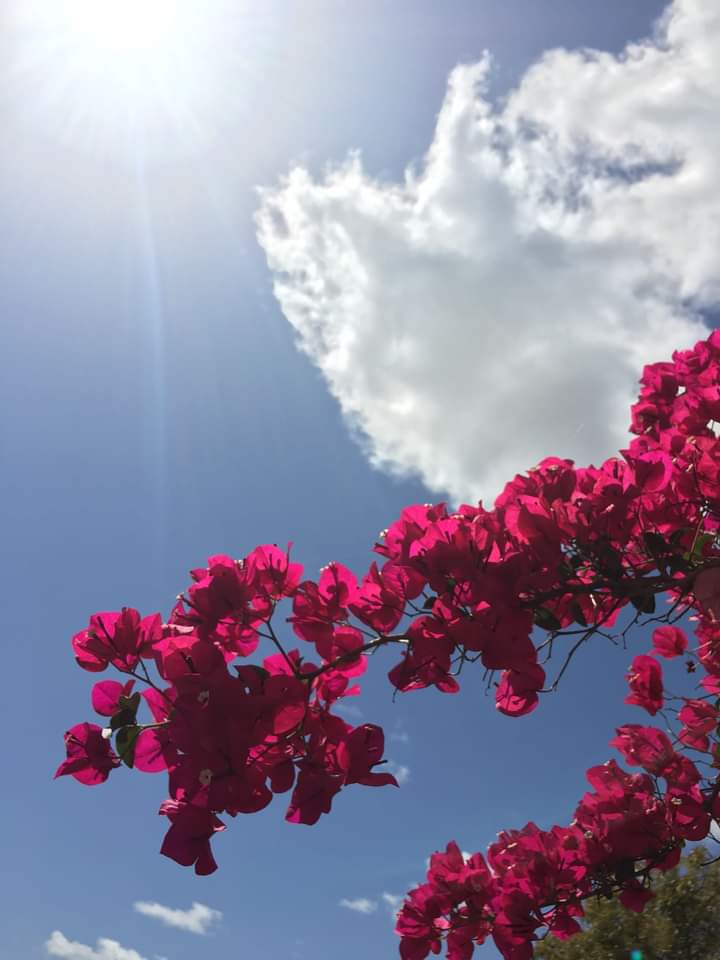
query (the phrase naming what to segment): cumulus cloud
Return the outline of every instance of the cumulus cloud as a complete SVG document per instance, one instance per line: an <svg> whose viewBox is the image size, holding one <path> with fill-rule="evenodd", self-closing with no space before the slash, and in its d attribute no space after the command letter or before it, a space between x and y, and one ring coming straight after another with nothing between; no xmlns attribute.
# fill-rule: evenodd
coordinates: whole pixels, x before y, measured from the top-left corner
<svg viewBox="0 0 720 960"><path fill-rule="evenodd" d="M99 938L95 948L78 942L68 940L61 931L54 931L46 943L46 948L49 955L67 960L146 960L136 950L123 947L119 942L105 938Z"/></svg>
<svg viewBox="0 0 720 960"><path fill-rule="evenodd" d="M207 934L214 925L222 920L223 914L218 910L194 901L190 909L185 910L168 907L156 902L139 901L134 903L135 911L149 917L156 918L166 925L198 934Z"/></svg>
<svg viewBox="0 0 720 960"><path fill-rule="evenodd" d="M367 174L357 153L316 180L304 168L294 168L278 186L262 190L257 233L274 276L274 292L303 349L318 366L374 464L401 474L419 474L429 487L457 499L492 498L512 476L550 453L594 463L626 444L629 404L643 363L663 359L707 334L701 315L720 301L720 195L717 178L720 142L720 6L701 0L674 0L652 38L629 45L620 56L594 51L548 51L503 101L493 104L485 94L490 58L454 69L427 156L398 183L379 182Z"/></svg>
<svg viewBox="0 0 720 960"><path fill-rule="evenodd" d="M339 905L352 911L366 915L372 914L376 911L378 906L377 902L366 898L346 899L344 898L339 901Z"/></svg>

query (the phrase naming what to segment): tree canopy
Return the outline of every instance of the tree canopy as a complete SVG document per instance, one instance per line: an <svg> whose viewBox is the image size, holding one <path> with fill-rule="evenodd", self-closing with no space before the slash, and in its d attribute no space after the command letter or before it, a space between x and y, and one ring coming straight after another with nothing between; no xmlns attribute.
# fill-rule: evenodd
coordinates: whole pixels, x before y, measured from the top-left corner
<svg viewBox="0 0 720 960"><path fill-rule="evenodd" d="M652 879L650 887L654 895L641 914L627 909L614 899L600 898L586 902L583 932L565 942L549 936L535 948L535 953L539 960L720 960L720 862L709 862L709 852L701 846L684 858L677 867Z"/></svg>

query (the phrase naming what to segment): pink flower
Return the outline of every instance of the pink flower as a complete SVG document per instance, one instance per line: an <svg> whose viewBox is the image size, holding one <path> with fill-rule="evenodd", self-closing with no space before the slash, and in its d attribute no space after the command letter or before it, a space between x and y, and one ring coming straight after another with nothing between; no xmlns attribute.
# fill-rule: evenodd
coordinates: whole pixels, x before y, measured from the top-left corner
<svg viewBox="0 0 720 960"><path fill-rule="evenodd" d="M104 671L110 663L120 671L127 672L134 670L140 658L151 656L154 645L161 637L162 626L159 613L142 619L137 611L131 608L124 608L120 612L100 613L91 616L89 627L74 636L72 642L78 664L84 669L93 672Z"/></svg>
<svg viewBox="0 0 720 960"><path fill-rule="evenodd" d="M704 613L714 621L720 620L720 567L714 566L700 571L695 578L693 585L693 592L697 601Z"/></svg>
<svg viewBox="0 0 720 960"><path fill-rule="evenodd" d="M686 840L699 841L707 836L710 826L711 817L705 806L704 797L697 785L685 790L671 789L667 791L665 801L668 815L678 836Z"/></svg>
<svg viewBox="0 0 720 960"><path fill-rule="evenodd" d="M332 805L332 800L341 788L342 782L339 778L333 777L324 769L301 763L299 774L285 818L288 822L312 825L318 821L321 815L329 813Z"/></svg>
<svg viewBox="0 0 720 960"><path fill-rule="evenodd" d="M141 731L135 742L133 758L134 767L142 772L152 773L164 771L172 764L177 762L178 755L176 749L170 740L168 731L162 728L150 728Z"/></svg>
<svg viewBox="0 0 720 960"><path fill-rule="evenodd" d="M102 716L111 717L120 710L119 703L120 697L130 697L135 681L131 680L124 684L111 680L94 683L91 696L93 709Z"/></svg>
<svg viewBox="0 0 720 960"><path fill-rule="evenodd" d="M419 689L432 685L436 686L441 692L454 693L459 690L459 685L451 673L451 656L455 645L448 635L446 623L436 618L427 616L414 620L408 630L409 645L407 655L388 674L391 683L398 689L404 691Z"/></svg>
<svg viewBox="0 0 720 960"><path fill-rule="evenodd" d="M345 777L345 784L357 783L369 786L398 785L396 778L388 772L374 772L373 768L382 762L384 747L384 732L379 726L372 724L363 724L353 730L338 748L338 761L346 772Z"/></svg>
<svg viewBox="0 0 720 960"><path fill-rule="evenodd" d="M637 913L642 913L646 904L655 896L653 892L636 881L632 881L624 887L619 896L619 900L625 908Z"/></svg>
<svg viewBox="0 0 720 960"><path fill-rule="evenodd" d="M616 729L617 737L610 741L610 745L616 747L624 756L628 763L634 766L641 766L653 775L660 776L665 768L672 762L676 754L669 739L665 733L659 729L632 724L628 724Z"/></svg>
<svg viewBox="0 0 720 960"><path fill-rule="evenodd" d="M435 895L432 885L427 883L417 887L410 892L397 916L396 931L401 936L400 953L402 960L424 960L431 951L435 955L440 952L440 938L448 924L442 920L443 904L441 898Z"/></svg>
<svg viewBox="0 0 720 960"><path fill-rule="evenodd" d="M664 703L662 672L659 663L653 657L646 655L639 655L634 658L626 678L629 684L631 692L625 699L625 704L638 705L654 716L663 707Z"/></svg>
<svg viewBox="0 0 720 960"><path fill-rule="evenodd" d="M213 812L183 801L167 800L161 806L159 813L168 817L171 825L164 839L160 852L183 866L194 866L196 875L206 875L213 873L218 868L210 847L210 840L216 833L224 830L225 826Z"/></svg>
<svg viewBox="0 0 720 960"><path fill-rule="evenodd" d="M713 705L703 700L688 699L679 712L678 718L683 725L679 738L690 747L707 753L710 748L710 742L708 736L718 725L718 712Z"/></svg>
<svg viewBox="0 0 720 960"><path fill-rule="evenodd" d="M95 724L81 723L70 728L64 735L67 758L58 768L55 774L55 778L69 774L84 785L97 785L107 780L111 770L119 766L121 761L112 750L109 741L103 737L101 728Z"/></svg>
<svg viewBox="0 0 720 960"><path fill-rule="evenodd" d="M678 627L668 626L664 626L655 629L652 636L653 642L653 651L664 658L669 659L683 655L687 649L688 645L688 640L684 631Z"/></svg>
<svg viewBox="0 0 720 960"><path fill-rule="evenodd" d="M303 569L301 564L290 562L290 550L293 544L289 542L287 551L280 550L275 544L256 547L246 559L249 575L262 594L274 600L293 596L300 583Z"/></svg>
<svg viewBox="0 0 720 960"><path fill-rule="evenodd" d="M545 684L545 671L537 664L529 664L522 671L516 670L505 671L496 692L496 706L499 711L509 716L523 716L528 714L536 708L539 701L538 692Z"/></svg>

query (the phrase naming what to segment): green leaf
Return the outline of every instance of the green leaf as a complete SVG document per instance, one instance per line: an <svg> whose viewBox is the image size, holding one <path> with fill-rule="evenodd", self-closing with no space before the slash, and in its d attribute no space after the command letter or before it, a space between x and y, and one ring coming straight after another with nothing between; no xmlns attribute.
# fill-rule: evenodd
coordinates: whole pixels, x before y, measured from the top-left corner
<svg viewBox="0 0 720 960"><path fill-rule="evenodd" d="M553 613L549 609L542 607L538 607L534 614L534 623L543 629L550 631L558 631L561 627L561 623Z"/></svg>
<svg viewBox="0 0 720 960"><path fill-rule="evenodd" d="M129 697L121 696L118 701L119 709L113 716L110 721L110 729L116 730L135 724L138 710L141 701L141 697L140 693L136 693Z"/></svg>
<svg viewBox="0 0 720 960"><path fill-rule="evenodd" d="M138 691L129 697L124 696L120 696L118 702L120 708L133 711L136 714L141 701L141 696Z"/></svg>
<svg viewBox="0 0 720 960"><path fill-rule="evenodd" d="M135 711L124 709L114 714L110 721L110 727L113 731L121 729L124 727L131 726L135 723L136 717Z"/></svg>
<svg viewBox="0 0 720 960"><path fill-rule="evenodd" d="M134 726L125 726L118 731L115 740L115 745L116 751L121 760L129 767L132 768L134 764L134 755L137 739L143 728L135 724Z"/></svg>

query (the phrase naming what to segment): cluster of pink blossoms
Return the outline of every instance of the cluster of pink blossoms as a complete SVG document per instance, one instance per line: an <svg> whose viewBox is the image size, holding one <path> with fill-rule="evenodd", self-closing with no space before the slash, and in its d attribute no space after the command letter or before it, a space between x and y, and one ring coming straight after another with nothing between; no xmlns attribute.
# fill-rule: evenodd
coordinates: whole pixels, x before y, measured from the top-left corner
<svg viewBox="0 0 720 960"><path fill-rule="evenodd" d="M454 844L432 858L426 883L411 892L397 918L403 960L420 960L446 943L448 960L464 960L490 935L507 960L530 958L533 941L548 932L563 938L577 931L586 897L619 892L625 906L640 910L648 897L648 875L676 863L684 841L704 838L718 814L718 709L720 693L720 448L713 423L720 420L720 333L672 360L646 367L631 427L636 436L621 457L587 469L553 457L508 484L491 509L465 505L450 513L443 504L408 507L374 547L380 558L359 581L341 564L329 564L316 581L302 579L302 568L275 546L258 547L241 562L220 555L192 574L193 582L164 624L159 615L142 619L135 610L96 614L72 642L78 664L89 671L102 671L112 664L126 679L95 684L92 704L109 725L80 724L66 733L67 759L58 770L87 784L101 783L121 762L147 772L168 771L170 797L159 811L171 821L161 852L203 874L215 869L209 840L225 826L219 817L265 808L275 793L291 792L286 819L312 825L344 786L356 783L373 786L396 783L382 768L384 740L381 728L368 724L353 728L332 710L341 698L354 695L372 650L396 643L402 655L388 675L395 690L406 691L432 686L455 693L465 664L480 661L494 686L497 708L512 717L531 713L547 685L545 667L552 651L571 641L555 684L582 643L611 629L622 609L665 623L653 633L653 650L632 660L627 701L666 718L673 709L680 727L672 739L660 729L630 724L618 729L613 745L643 773L627 774L614 762L587 771L592 790L582 798L570 826L504 832L486 854L464 859ZM687 670L701 675L698 696L670 708L658 657L685 659ZM301 646L288 651L273 627L282 603L293 604L288 620ZM698 619L696 650L675 622L692 610ZM712 775L702 775L686 750L701 752ZM255 664L249 662L261 641L276 651ZM658 594L671 600L668 612L653 617ZM137 721L143 699L153 721Z"/></svg>

